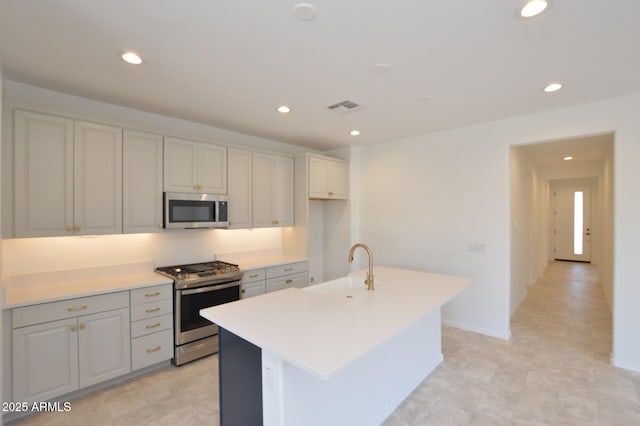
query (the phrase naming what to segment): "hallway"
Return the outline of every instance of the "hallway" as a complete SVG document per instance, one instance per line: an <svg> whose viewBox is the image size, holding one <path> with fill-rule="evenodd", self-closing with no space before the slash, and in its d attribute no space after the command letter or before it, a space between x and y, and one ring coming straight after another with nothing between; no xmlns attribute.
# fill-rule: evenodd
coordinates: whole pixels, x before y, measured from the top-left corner
<svg viewBox="0 0 640 426"><path fill-rule="evenodd" d="M506 341L445 326L443 333L444 363L412 393L387 421L385 425L599 425L640 425L640 374L614 368L608 363L612 345L612 325L611 314L601 286L598 282L596 267L590 264L566 262L551 262L540 280L528 289L528 294L511 321L512 340Z"/></svg>

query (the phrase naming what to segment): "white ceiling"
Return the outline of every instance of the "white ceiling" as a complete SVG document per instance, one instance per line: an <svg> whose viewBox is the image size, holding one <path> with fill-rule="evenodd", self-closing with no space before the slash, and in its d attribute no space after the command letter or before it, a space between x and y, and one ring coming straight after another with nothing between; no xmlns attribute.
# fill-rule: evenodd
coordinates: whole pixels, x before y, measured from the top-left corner
<svg viewBox="0 0 640 426"><path fill-rule="evenodd" d="M571 164L579 163L602 162L612 148L614 141L614 135L611 133L586 136L578 137L565 140L542 143L537 143L518 147L526 152L529 159L537 165L557 165L565 163L564 157L572 156Z"/></svg>
<svg viewBox="0 0 640 426"><path fill-rule="evenodd" d="M543 15L527 21L514 18L523 0L480 1L476 0L311 0L318 12L313 21L296 20L292 10L297 1L271 0L0 0L0 57L5 78L60 91L321 150L347 145L372 144L429 132L592 101L640 91L640 24L640 0L555 0ZM329 111L327 106L346 99L362 104L361 110L344 113ZM145 64L137 67L123 63L118 55L129 48L141 53ZM564 89L552 95L540 90L551 81L562 81ZM382 75L373 71L374 64L387 63L392 68ZM286 116L274 111L283 103L293 110ZM356 138L348 135L355 127L363 133Z"/></svg>

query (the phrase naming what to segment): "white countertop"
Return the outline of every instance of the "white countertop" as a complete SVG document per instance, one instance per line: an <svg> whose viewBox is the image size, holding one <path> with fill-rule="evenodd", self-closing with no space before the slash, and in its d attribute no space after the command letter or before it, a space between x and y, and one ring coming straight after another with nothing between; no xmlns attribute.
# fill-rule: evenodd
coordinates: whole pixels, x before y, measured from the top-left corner
<svg viewBox="0 0 640 426"><path fill-rule="evenodd" d="M3 309L9 309L18 307L67 299L123 291L156 285L173 283L171 279L154 272L154 267L151 262L111 265L89 268L16 275L5 277L3 281L6 286L2 289L5 293Z"/></svg>
<svg viewBox="0 0 640 426"><path fill-rule="evenodd" d="M357 279L353 291L342 286L334 289L337 280L301 289L291 288L201 310L202 316L261 348L275 353L288 362L299 367L320 378L329 379L348 364L430 312L449 301L472 283L470 278L442 275L385 267L374 267L375 291L367 291L362 282L363 271L356 273Z"/></svg>
<svg viewBox="0 0 640 426"><path fill-rule="evenodd" d="M236 264L240 267L241 270L246 271L256 269L298 262L306 261L309 260L305 257L290 255L271 255L251 257L245 257L230 255L219 255L216 259Z"/></svg>

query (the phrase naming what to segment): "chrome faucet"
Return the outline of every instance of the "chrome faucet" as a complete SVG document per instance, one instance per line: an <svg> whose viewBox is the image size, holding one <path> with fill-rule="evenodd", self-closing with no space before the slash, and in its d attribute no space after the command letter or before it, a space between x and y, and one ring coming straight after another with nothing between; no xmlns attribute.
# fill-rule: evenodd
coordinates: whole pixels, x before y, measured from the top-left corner
<svg viewBox="0 0 640 426"><path fill-rule="evenodd" d="M364 282L364 284L368 286L368 290L374 290L373 262L373 257L372 253L370 249L367 245L361 243L357 243L352 246L350 250L348 259L349 263L352 263L355 251L357 247L361 247L367 252L369 260L369 264L367 276Z"/></svg>

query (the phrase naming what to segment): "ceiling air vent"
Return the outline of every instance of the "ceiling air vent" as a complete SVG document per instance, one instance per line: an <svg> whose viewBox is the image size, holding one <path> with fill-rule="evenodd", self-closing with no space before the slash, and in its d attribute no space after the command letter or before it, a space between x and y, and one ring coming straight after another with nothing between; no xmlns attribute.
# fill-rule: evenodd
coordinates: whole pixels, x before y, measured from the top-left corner
<svg viewBox="0 0 640 426"><path fill-rule="evenodd" d="M328 109L339 112L345 112L357 110L361 108L357 103L347 100L340 102L332 105L328 107Z"/></svg>

